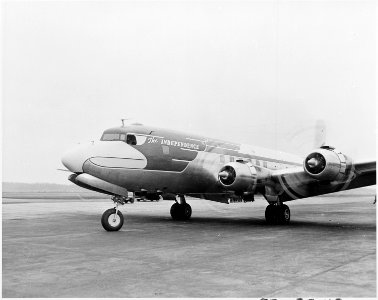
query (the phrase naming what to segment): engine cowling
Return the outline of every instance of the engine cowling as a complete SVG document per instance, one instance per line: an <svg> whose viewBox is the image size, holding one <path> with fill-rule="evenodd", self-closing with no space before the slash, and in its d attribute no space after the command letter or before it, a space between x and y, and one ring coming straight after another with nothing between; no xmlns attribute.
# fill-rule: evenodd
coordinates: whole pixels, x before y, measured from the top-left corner
<svg viewBox="0 0 378 300"><path fill-rule="evenodd" d="M332 147L324 146L319 149L315 150L306 157L303 164L305 171L311 176L319 180L335 180L346 176L349 168L352 162L348 157L339 151Z"/></svg>
<svg viewBox="0 0 378 300"><path fill-rule="evenodd" d="M220 170L218 174L218 180L225 189L239 193L253 192L255 189L257 181L257 173L256 168L251 165L247 163L231 162L224 165Z"/></svg>
<svg viewBox="0 0 378 300"><path fill-rule="evenodd" d="M128 193L127 189L105 181L88 174L83 173L79 175L73 174L71 174L68 179L75 184L84 188L111 195L118 195L126 197L128 197Z"/></svg>

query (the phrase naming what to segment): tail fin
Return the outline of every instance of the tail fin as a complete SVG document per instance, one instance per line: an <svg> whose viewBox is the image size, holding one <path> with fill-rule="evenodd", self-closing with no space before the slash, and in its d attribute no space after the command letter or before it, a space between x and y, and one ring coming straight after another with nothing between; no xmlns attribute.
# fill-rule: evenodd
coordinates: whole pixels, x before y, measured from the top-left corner
<svg viewBox="0 0 378 300"><path fill-rule="evenodd" d="M315 130L315 135L314 144L314 148L318 148L325 145L326 143L326 125L324 120L323 119L319 119L316 121Z"/></svg>

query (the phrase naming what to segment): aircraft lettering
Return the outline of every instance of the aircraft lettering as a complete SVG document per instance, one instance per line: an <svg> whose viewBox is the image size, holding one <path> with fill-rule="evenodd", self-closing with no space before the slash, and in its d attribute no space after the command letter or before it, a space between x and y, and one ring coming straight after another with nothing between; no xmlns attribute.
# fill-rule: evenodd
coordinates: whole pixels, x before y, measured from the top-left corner
<svg viewBox="0 0 378 300"><path fill-rule="evenodd" d="M162 139L161 142L162 145L165 145L177 147L191 149L195 150L199 150L199 146L198 144L183 142L171 140L166 139Z"/></svg>
<svg viewBox="0 0 378 300"><path fill-rule="evenodd" d="M153 137L149 137L147 141L149 142L147 143L158 143L158 140L157 139Z"/></svg>

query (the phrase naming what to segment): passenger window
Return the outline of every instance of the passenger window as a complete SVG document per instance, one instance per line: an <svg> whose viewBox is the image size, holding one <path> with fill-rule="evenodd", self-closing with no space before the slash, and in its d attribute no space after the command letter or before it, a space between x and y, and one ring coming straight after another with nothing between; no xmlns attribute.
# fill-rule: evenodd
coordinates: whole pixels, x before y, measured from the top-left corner
<svg viewBox="0 0 378 300"><path fill-rule="evenodd" d="M259 166L260 166L260 161L258 160L256 160L256 165Z"/></svg>
<svg viewBox="0 0 378 300"><path fill-rule="evenodd" d="M234 157L232 156L230 156L230 162L234 162Z"/></svg>
<svg viewBox="0 0 378 300"><path fill-rule="evenodd" d="M127 142L126 140L127 144L133 145L136 145L137 144L136 137L133 135L128 134L127 137Z"/></svg>
<svg viewBox="0 0 378 300"><path fill-rule="evenodd" d="M267 168L267 162L265 160L263 163L263 167Z"/></svg>
<svg viewBox="0 0 378 300"><path fill-rule="evenodd" d="M169 147L165 145L162 145L163 152L165 155L169 155Z"/></svg>
<svg viewBox="0 0 378 300"><path fill-rule="evenodd" d="M224 164L225 163L225 159L224 155L220 155L220 163Z"/></svg>

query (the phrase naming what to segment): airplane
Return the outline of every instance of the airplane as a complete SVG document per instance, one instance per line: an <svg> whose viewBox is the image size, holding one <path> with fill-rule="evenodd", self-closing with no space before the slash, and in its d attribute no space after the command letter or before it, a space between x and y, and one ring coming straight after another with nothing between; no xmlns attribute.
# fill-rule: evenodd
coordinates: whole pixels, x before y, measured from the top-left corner
<svg viewBox="0 0 378 300"><path fill-rule="evenodd" d="M372 185L376 185L376 162L372 160L357 162L333 147L324 145L310 152L304 159L296 155L249 145L236 143L165 129L148 126L138 123L125 124L122 119L122 126L110 128L104 131L100 140L79 144L65 153L62 158L63 165L72 173L68 179L75 184L84 188L109 195L116 206L105 211L100 220L105 231L119 231L123 226L124 218L119 209L129 198L129 194L151 200L175 200L169 211L173 220L190 220L192 213L191 207L186 201L185 196L225 203L236 201L252 202L256 193L262 194L268 203L265 212L265 218L268 224L288 224L291 218L290 209L285 203L292 200L304 198Z"/></svg>

